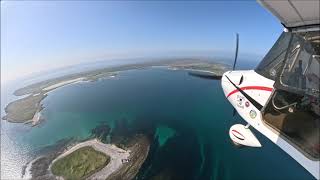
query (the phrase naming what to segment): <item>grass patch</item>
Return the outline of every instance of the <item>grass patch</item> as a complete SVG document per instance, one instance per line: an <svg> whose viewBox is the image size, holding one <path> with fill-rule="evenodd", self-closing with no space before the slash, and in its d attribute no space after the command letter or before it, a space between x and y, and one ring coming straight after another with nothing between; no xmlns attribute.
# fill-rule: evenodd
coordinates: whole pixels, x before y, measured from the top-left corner
<svg viewBox="0 0 320 180"><path fill-rule="evenodd" d="M66 179L83 179L89 176L98 171L104 167L109 163L110 159L110 157L103 153L95 150L95 149L90 146L86 146L88 147L83 147L60 159L55 162L54 163L51 168L52 173L55 175L64 177Z"/></svg>

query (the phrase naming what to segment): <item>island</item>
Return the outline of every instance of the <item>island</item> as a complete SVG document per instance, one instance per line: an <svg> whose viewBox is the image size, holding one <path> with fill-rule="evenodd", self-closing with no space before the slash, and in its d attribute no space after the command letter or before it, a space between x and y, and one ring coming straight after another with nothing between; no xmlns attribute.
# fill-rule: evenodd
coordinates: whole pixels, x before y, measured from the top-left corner
<svg viewBox="0 0 320 180"><path fill-rule="evenodd" d="M168 60L163 60L151 61L140 63L130 64L104 68L62 76L60 77L47 80L29 85L16 90L12 93L16 96L27 96L10 103L6 106L5 111L6 115L1 118L10 122L17 123L30 123L34 126L38 124L42 118L41 115L41 110L44 108L41 102L47 95L51 91L58 88L75 83L80 82L93 82L103 78L112 78L116 76L119 72L128 70L137 69L141 69L160 66L162 67L166 67L170 70L184 70L188 72L192 71L193 72L209 73L218 76L220 76L226 71L231 68L229 66L211 61L206 60L192 59L173 59Z"/></svg>
<svg viewBox="0 0 320 180"><path fill-rule="evenodd" d="M96 138L87 140L73 144L65 148L37 158L30 162L27 166L26 171L31 171L27 173L32 175L32 179L48 179L105 179L109 180L116 179L133 179L138 173L142 165L145 161L148 155L150 147L150 141L147 136L140 134L136 134L129 138L130 140L123 146L121 148L117 145L112 143L106 144L99 139Z"/></svg>
<svg viewBox="0 0 320 180"><path fill-rule="evenodd" d="M110 156L103 152L104 149L110 150L106 147L103 147L103 145L97 146L93 146L99 143L97 142L89 143L92 141L87 141L89 142L84 142L85 146L78 145L78 147L71 149L67 152L58 157L53 163L51 167L51 170L54 175L62 177L65 179L82 179L88 177L96 172L100 170L107 165L110 161ZM99 148L103 148L103 149L95 150L95 148Z"/></svg>

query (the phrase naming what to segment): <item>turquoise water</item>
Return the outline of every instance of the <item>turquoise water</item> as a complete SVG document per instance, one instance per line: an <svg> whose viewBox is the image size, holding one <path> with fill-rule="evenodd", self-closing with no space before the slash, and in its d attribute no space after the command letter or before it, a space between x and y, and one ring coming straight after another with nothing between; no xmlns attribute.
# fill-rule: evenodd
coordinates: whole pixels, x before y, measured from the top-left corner
<svg viewBox="0 0 320 180"><path fill-rule="evenodd" d="M163 146L167 141L169 139L173 136L175 135L175 131L172 129L165 126L159 125L156 129L155 137L158 139L158 142L160 146Z"/></svg>
<svg viewBox="0 0 320 180"><path fill-rule="evenodd" d="M116 77L95 82L73 84L55 90L43 101L45 108L42 113L46 120L39 125L33 128L26 125L1 122L1 178L17 178L21 172L21 166L32 159L37 151L49 145L54 145L58 140L73 138L80 140L90 137L92 129L104 123L109 125L115 131L120 131L114 128L121 122L132 131L145 133L153 137L150 153L140 172L137 177L141 179L149 179L153 177L161 177L167 179L283 179L312 179L311 175L294 160L259 133L253 130L263 145L263 148L236 148L231 144L228 134L229 127L235 123L245 123L240 118L232 119L232 107L225 99L219 81L202 80L188 75L185 71L171 71L159 68L141 70L134 70L122 72Z"/></svg>

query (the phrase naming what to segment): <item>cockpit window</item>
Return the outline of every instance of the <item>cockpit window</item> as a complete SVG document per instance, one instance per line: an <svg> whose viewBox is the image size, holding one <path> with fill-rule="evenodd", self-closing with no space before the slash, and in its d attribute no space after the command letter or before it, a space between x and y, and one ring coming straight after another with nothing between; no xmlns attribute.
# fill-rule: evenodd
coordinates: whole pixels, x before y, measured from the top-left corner
<svg viewBox="0 0 320 180"><path fill-rule="evenodd" d="M285 89L295 93L308 94L312 96L319 96L320 76L320 31L312 31L314 32L300 33L294 33L293 38L290 44L286 62L280 77L280 86L283 86Z"/></svg>
<svg viewBox="0 0 320 180"><path fill-rule="evenodd" d="M256 72L260 74L269 79L277 81L275 86L281 89L296 93L305 94L305 93L313 96L319 96L320 94L319 88L320 84L320 31L310 31L308 32L284 32L280 37L275 44L261 62L256 69Z"/></svg>
<svg viewBox="0 0 320 180"><path fill-rule="evenodd" d="M275 80L280 73L281 73L281 69L280 68L285 58L286 53L289 46L289 44L292 33L287 32L283 32L282 34L274 45L271 49L263 59L258 66L255 71L260 74L269 79Z"/></svg>

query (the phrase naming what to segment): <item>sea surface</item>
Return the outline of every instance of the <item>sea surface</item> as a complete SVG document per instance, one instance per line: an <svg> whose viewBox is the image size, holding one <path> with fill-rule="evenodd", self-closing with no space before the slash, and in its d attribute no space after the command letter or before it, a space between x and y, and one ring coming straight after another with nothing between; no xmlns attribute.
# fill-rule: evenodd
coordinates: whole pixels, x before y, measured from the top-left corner
<svg viewBox="0 0 320 180"><path fill-rule="evenodd" d="M24 165L36 157L38 152L63 140L72 138L79 140L83 140L91 136L92 129L102 124L107 124L112 128L119 122L125 122L127 127L140 128L141 132L150 134L154 136L149 155L138 175L138 179L150 179L154 177L166 179L199 179L203 180L244 179L314 179L311 175L293 159L278 147L255 130L253 131L261 142L263 148L237 148L232 145L228 133L230 126L236 123L246 123L239 117L232 117L232 107L225 98L219 81L199 79L188 75L186 71L178 70L174 71L163 68L147 68L149 69L123 71L114 78L101 79L95 82L82 82L62 87L50 92L43 102L45 109L41 112L45 120L35 128L29 125L9 123L1 120L1 179L19 179ZM6 101L14 99L8 88ZM1 103L2 109L6 103Z"/></svg>

